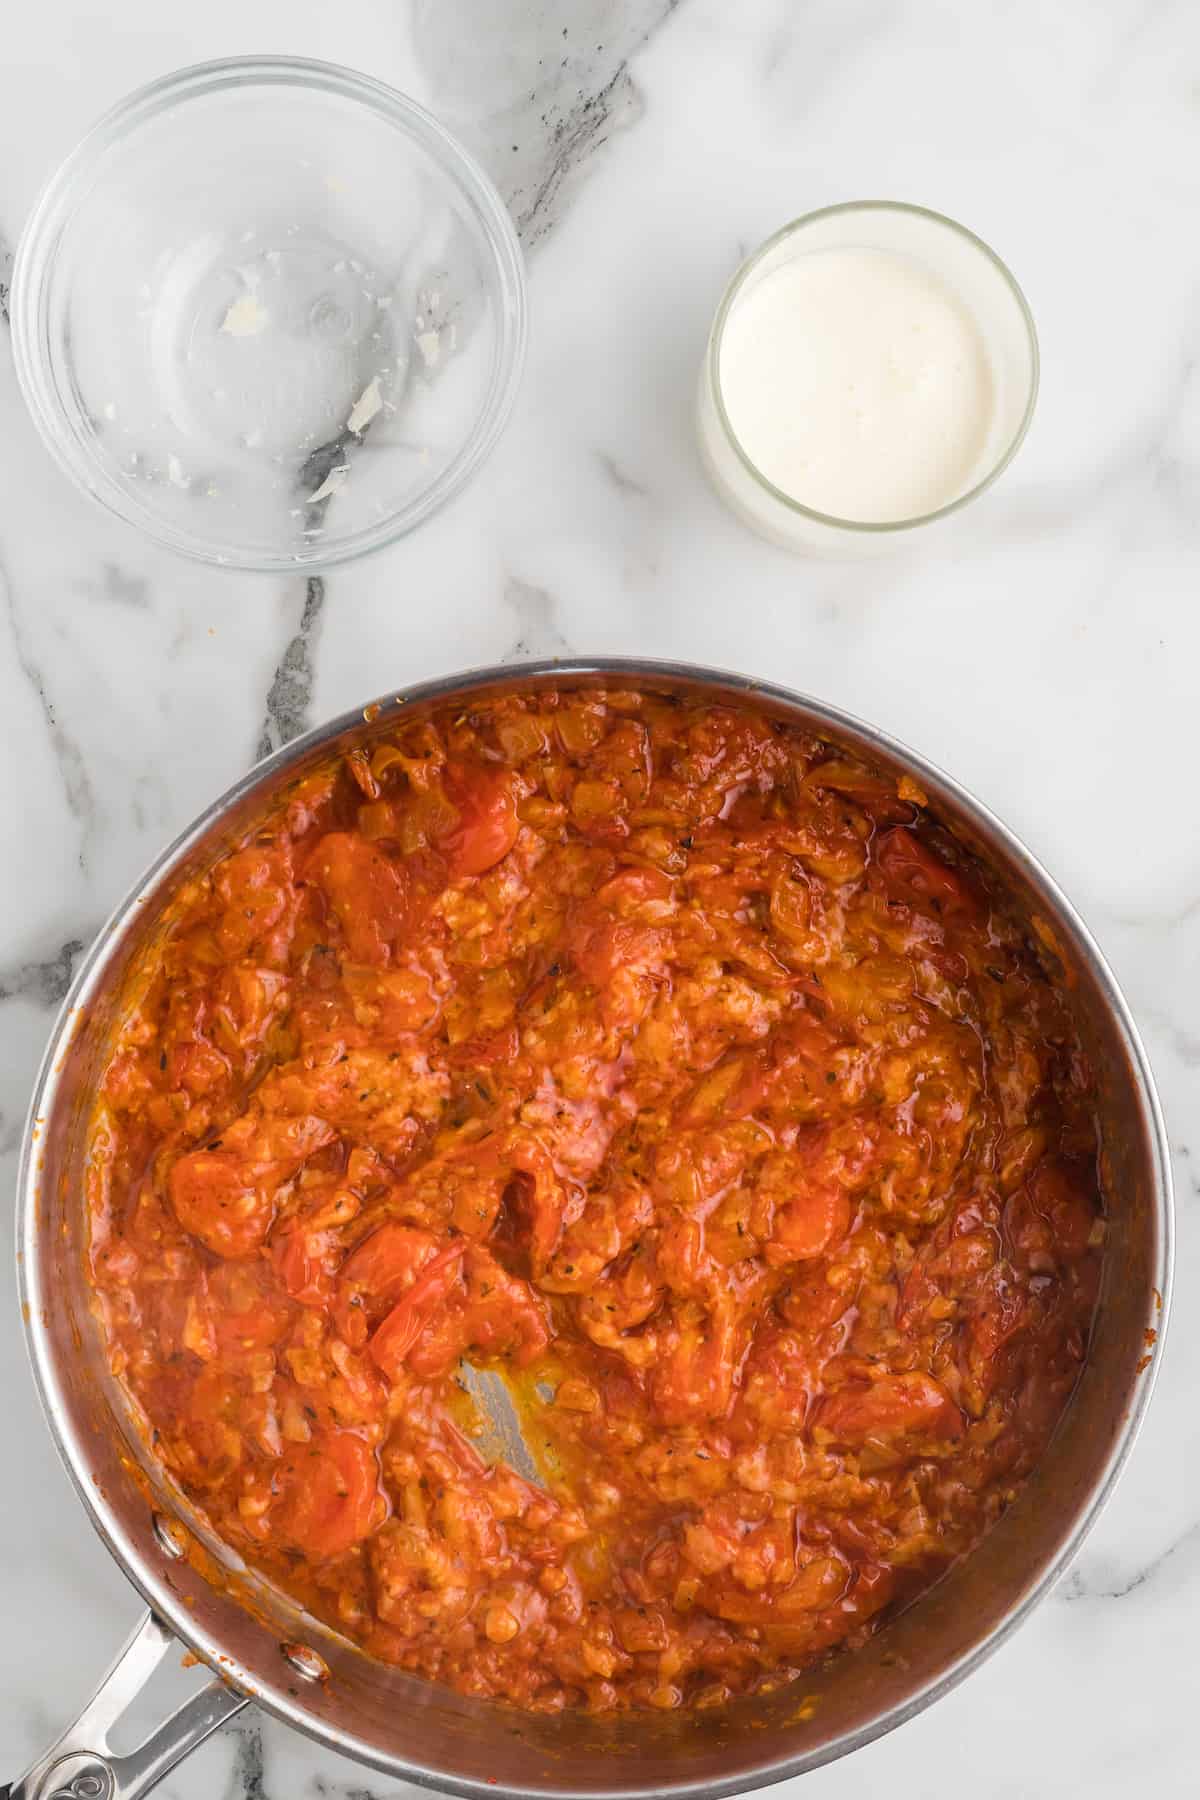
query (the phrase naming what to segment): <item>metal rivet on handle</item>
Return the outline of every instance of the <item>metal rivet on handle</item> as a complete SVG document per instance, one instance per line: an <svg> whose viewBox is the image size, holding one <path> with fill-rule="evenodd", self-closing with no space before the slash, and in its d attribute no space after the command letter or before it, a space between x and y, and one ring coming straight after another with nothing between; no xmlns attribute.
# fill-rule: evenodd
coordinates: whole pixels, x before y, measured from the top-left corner
<svg viewBox="0 0 1200 1800"><path fill-rule="evenodd" d="M86 1753L73 1753L55 1765L47 1779L54 1784L47 1792L47 1800L112 1800L115 1785L112 1771L98 1759Z"/></svg>
<svg viewBox="0 0 1200 1800"><path fill-rule="evenodd" d="M281 1653L295 1671L305 1680L316 1683L328 1680L329 1670L321 1656L310 1647L299 1643L285 1643L280 1645Z"/></svg>
<svg viewBox="0 0 1200 1800"><path fill-rule="evenodd" d="M152 1528L157 1542L164 1555L173 1560L181 1560L187 1555L187 1538L183 1528L178 1522L164 1514L156 1512L152 1516Z"/></svg>

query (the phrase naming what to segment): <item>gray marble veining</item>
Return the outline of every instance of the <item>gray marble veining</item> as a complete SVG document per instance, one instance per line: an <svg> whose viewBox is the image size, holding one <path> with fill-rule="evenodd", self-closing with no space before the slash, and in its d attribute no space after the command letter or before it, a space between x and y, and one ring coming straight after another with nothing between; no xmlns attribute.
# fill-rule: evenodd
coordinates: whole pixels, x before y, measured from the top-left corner
<svg viewBox="0 0 1200 1800"><path fill-rule="evenodd" d="M41 960L16 964L6 968L0 967L0 1002L19 998L45 1009L58 1008L66 996L79 959L93 933L86 940L81 937L70 939L49 956Z"/></svg>
<svg viewBox="0 0 1200 1800"><path fill-rule="evenodd" d="M78 826L78 857L81 868L86 868L90 836L95 824L95 801L91 777L83 751L53 698L51 680L38 661L11 583L5 571L0 567L0 598L11 639L17 669L36 697L57 767L66 803Z"/></svg>
<svg viewBox="0 0 1200 1800"><path fill-rule="evenodd" d="M514 644L501 656L503 662L550 657L570 657L572 649L558 627L554 597L547 591L514 578L505 583L504 602L512 610L517 623L518 635Z"/></svg>
<svg viewBox="0 0 1200 1800"><path fill-rule="evenodd" d="M325 602L325 580L318 576L310 576L305 583L303 604L297 628L290 639L276 668L266 698L263 722L258 739L256 756L261 759L303 733L314 722L310 715L314 669L313 659L314 643Z"/></svg>
<svg viewBox="0 0 1200 1800"><path fill-rule="evenodd" d="M527 250L547 236L569 202L587 162L612 134L637 123L643 105L628 64L632 56L673 12L680 0L576 0L569 6L514 0L493 0L485 9L443 4L443 0L415 0L412 25L414 45L437 111L473 149L495 179L509 206Z"/></svg>

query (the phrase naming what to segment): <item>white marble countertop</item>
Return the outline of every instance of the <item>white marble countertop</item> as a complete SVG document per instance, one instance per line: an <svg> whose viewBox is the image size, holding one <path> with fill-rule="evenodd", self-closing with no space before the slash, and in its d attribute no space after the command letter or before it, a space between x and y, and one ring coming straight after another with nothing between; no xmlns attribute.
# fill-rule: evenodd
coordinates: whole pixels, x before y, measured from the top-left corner
<svg viewBox="0 0 1200 1800"><path fill-rule="evenodd" d="M1006 4L861 0L405 0L212 0L202 9L124 0L119 18L77 0L41 0L7 36L0 78L0 232L12 243L41 181L100 109L173 64L273 48L355 64L418 95L480 150L511 202L530 255L532 347L517 416L469 493L407 543L319 583L221 575L158 554L70 490L33 435L0 343L0 689L8 776L0 784L0 1149L9 1182L35 1064L80 948L145 862L265 748L376 692L467 665L537 653L645 653L739 667L815 693L880 723L952 770L1005 817L1062 880L1108 951L1148 1040L1171 1128L1179 1193L1181 1275L1172 1342L1148 1426L1117 1496L1070 1577L980 1674L900 1732L804 1781L805 1800L844 1800L869 1792L998 1800L1046 1793L1100 1800L1197 1791L1195 1618L1200 1598L1200 1328L1192 1314L1192 1263L1199 1252L1200 850L1195 799L1200 557L1200 12L1182 0L1007 0ZM693 377L712 307L741 252L792 214L865 194L913 199L960 217L998 247L1025 286L1040 328L1045 379L1032 436L1010 473L955 534L870 565L806 564L757 542L723 512L701 478L689 425ZM0 1488L0 1777L13 1776L92 1683L139 1611L135 1597L83 1520L36 1412L5 1255L0 1261L0 1368L8 1475ZM173 1800L376 1800L399 1791L268 1723L247 1722L207 1746L162 1786Z"/></svg>

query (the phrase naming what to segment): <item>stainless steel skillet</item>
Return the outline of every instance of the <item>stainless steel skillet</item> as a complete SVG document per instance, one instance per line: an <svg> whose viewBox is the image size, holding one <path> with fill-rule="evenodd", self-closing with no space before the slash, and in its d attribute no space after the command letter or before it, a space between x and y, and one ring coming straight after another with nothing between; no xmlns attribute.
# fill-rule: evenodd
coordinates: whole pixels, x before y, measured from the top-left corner
<svg viewBox="0 0 1200 1800"><path fill-rule="evenodd" d="M93 1523L151 1610L88 1708L53 1749L0 1800L133 1800L250 1699L325 1745L392 1775L472 1797L710 1800L799 1774L867 1743L939 1698L998 1647L1060 1576L1098 1516L1132 1447L1160 1357L1172 1268L1172 1194L1165 1132L1149 1067L1128 1009L1096 945L1068 900L1012 834L953 780L883 734L819 702L745 677L676 664L607 659L480 670L423 685L323 726L256 767L166 851L110 920L84 962L53 1033L35 1090L20 1172L17 1249L30 1352L49 1427ZM150 1461L104 1365L84 1279L84 1127L89 1097L124 976L152 935L159 907L176 884L215 858L275 792L332 754L389 729L402 711L550 682L573 686L635 685L752 703L918 781L936 815L989 867L1042 942L1054 946L1099 1082L1105 1182L1110 1211L1106 1279L1089 1362L1065 1421L1017 1503L971 1556L867 1645L804 1678L802 1708L795 1688L698 1715L528 1717L420 1682L368 1659L240 1572ZM175 1639L211 1667L215 1677L131 1757L110 1755L107 1734Z"/></svg>

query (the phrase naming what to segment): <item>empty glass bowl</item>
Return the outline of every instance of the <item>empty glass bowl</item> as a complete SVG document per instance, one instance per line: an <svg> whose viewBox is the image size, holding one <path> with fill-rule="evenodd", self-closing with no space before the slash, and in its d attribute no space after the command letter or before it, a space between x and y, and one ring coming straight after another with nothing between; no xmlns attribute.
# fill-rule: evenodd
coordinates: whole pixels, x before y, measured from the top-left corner
<svg viewBox="0 0 1200 1800"><path fill-rule="evenodd" d="M421 522L463 485L495 442L512 404L524 351L525 305L522 258L508 214L491 183L458 143L423 109L370 77L321 63L275 58L220 61L177 72L131 96L99 123L56 173L38 201L19 245L10 300L17 374L35 421L60 464L104 505L161 543L208 562L265 570L336 563L392 541Z"/></svg>

